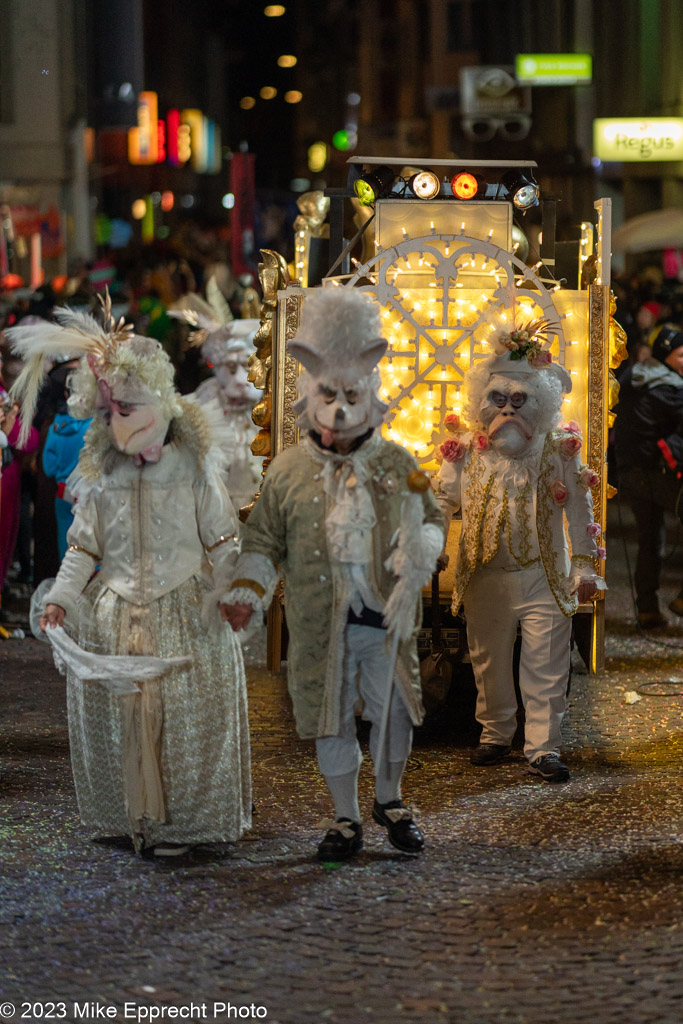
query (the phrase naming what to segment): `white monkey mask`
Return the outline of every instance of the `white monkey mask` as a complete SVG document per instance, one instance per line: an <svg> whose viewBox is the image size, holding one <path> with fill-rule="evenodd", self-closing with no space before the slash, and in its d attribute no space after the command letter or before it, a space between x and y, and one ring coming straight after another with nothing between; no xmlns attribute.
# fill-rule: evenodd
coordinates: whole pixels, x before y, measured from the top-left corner
<svg viewBox="0 0 683 1024"><path fill-rule="evenodd" d="M490 379L480 407L480 417L489 439L492 449L502 455L515 458L526 453L537 435L539 419L539 402L533 388L524 379L505 374L493 374Z"/></svg>

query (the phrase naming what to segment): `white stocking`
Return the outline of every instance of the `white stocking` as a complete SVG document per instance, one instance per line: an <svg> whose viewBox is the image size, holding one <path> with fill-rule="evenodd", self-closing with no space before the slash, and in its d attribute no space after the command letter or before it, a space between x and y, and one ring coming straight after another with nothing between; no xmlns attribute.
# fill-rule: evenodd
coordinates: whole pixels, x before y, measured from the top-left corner
<svg viewBox="0 0 683 1024"><path fill-rule="evenodd" d="M360 823L361 817L358 801L358 782L359 768L344 775L325 775L324 777L334 801L335 809L335 818L347 819L356 823Z"/></svg>
<svg viewBox="0 0 683 1024"><path fill-rule="evenodd" d="M383 758L383 762L380 766L376 779L376 800L383 805L392 801L401 800L401 779L407 760L391 762Z"/></svg>

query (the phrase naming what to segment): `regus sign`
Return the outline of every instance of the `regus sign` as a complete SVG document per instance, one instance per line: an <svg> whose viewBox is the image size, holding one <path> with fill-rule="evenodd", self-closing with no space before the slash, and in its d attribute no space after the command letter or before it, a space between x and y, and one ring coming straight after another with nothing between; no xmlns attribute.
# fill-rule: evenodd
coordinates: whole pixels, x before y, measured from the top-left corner
<svg viewBox="0 0 683 1024"><path fill-rule="evenodd" d="M635 118L623 119L596 119L593 123L594 155L603 161L618 162L644 162L677 161L683 160L683 118L655 118L644 120Z"/></svg>

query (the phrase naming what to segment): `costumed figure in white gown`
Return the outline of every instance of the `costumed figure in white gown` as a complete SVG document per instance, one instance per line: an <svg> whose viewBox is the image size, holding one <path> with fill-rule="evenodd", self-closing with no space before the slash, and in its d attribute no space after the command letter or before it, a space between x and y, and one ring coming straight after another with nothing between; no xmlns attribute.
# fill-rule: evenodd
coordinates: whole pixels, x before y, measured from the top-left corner
<svg viewBox="0 0 683 1024"><path fill-rule="evenodd" d="M237 631L267 608L280 575L285 578L285 612L289 631L288 680L299 736L315 739L319 767L333 798L336 821L328 821L316 856L325 861L346 860L363 848L363 837L357 787L362 756L356 736L355 710L361 698L371 727L369 744L376 777L373 819L387 829L390 842L402 852L416 854L423 849L423 838L410 807L403 805L400 782L411 749L413 728L423 717L416 637L421 621L421 588L430 578L443 544L443 523L427 478L405 448L382 438L379 429L386 408L378 397L379 373L376 366L387 347L376 306L360 291L348 287L316 290L305 301L300 329L288 347L305 369L299 379L299 400L295 405L303 435L301 442L279 453L267 469L261 493L243 528L242 547L225 615Z"/></svg>
<svg viewBox="0 0 683 1024"><path fill-rule="evenodd" d="M75 417L94 417L70 486L76 497L75 519L68 533L68 549L57 577L45 595L41 625L48 635L54 630L60 665L66 661L68 714L72 766L81 821L99 835L131 835L137 850L153 848L156 855L184 854L192 843L235 841L251 823L250 763L245 678L241 652L233 632L222 624L219 605L237 556L237 519L221 478L227 451L219 409L202 409L194 400L181 397L173 386L173 367L157 341L129 333L133 329L115 324L105 303L104 328L93 317L68 310L56 312L57 321L8 331L14 350L29 362L14 388L30 410L41 380L43 357L57 350L83 352L79 367L70 377L69 410Z"/></svg>
<svg viewBox="0 0 683 1024"><path fill-rule="evenodd" d="M229 440L230 457L225 462L225 483L236 511L252 502L261 482L262 460L252 454L250 446L257 431L251 417L251 411L263 393L248 380L249 357L254 351L253 340L261 322L256 319L233 320L231 311L219 291L214 279L210 279L207 285L208 303L192 292L179 301L169 314L194 328L194 344L200 344L203 359L213 375L201 383L194 393L200 404L217 402L223 412L225 435Z"/></svg>
<svg viewBox="0 0 683 1024"><path fill-rule="evenodd" d="M518 683L525 709L525 754L531 772L550 782L568 781L570 773L558 756L569 675L572 614L604 584L595 569L600 528L594 523L590 488L598 482L597 475L580 461L581 439L577 423L559 424L563 395L571 390L571 377L563 367L553 362L547 346L551 325L544 321L533 321L516 329L501 328L491 337L495 355L480 362L466 375L466 419L471 431L463 432L453 414L445 421L453 436L441 445L440 493L436 496L449 522L453 512L463 512L452 606L455 615L464 603L469 648L477 687L476 717L482 728L480 742L469 758L475 766L498 765L508 756L517 725L517 703L513 675L513 651L519 624L522 636ZM571 544L570 558L565 523Z"/></svg>

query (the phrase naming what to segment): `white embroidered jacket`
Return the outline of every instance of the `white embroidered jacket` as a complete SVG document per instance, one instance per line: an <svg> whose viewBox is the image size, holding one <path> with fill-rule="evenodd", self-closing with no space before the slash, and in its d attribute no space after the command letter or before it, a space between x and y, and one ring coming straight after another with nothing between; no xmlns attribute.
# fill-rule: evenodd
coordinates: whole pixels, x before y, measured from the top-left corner
<svg viewBox="0 0 683 1024"><path fill-rule="evenodd" d="M63 607L71 619L75 618L79 596L98 564L101 580L124 600L144 606L176 588L195 574L212 575L217 598L224 593L237 556L237 520L219 471L221 457L205 436L197 446L193 432L182 429L176 439L165 445L160 462L136 467L131 458L109 449L99 473L76 483L77 502L74 522L68 533L69 547L46 601ZM202 413L195 405L188 417L194 427Z"/></svg>
<svg viewBox="0 0 683 1024"><path fill-rule="evenodd" d="M452 607L457 614L470 580L477 567L489 564L499 553L501 531L511 558L524 568L541 559L549 586L560 609L569 617L577 610L577 597L572 592L580 579L601 584L595 571L596 541L590 529L594 521L590 490L580 482L583 466L577 454L566 455L563 450L568 438L579 437L564 430L553 430L546 435L544 442L528 460L499 459L490 451L478 451L471 447L460 461L443 461L439 476L440 490L436 498L446 516L462 509L462 528L459 543ZM565 528L566 521L571 547L571 559Z"/></svg>
<svg viewBox="0 0 683 1024"><path fill-rule="evenodd" d="M253 455L251 451L251 444L258 430L251 418L251 409L231 409L226 403L216 378L212 377L201 383L194 393L199 403L203 406L209 402L217 402L223 410L224 424L229 441L230 458L225 464L223 478L236 511L253 501L261 483L263 460Z"/></svg>

